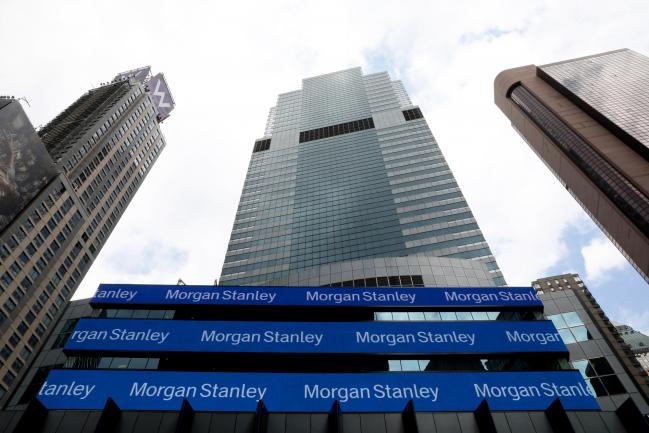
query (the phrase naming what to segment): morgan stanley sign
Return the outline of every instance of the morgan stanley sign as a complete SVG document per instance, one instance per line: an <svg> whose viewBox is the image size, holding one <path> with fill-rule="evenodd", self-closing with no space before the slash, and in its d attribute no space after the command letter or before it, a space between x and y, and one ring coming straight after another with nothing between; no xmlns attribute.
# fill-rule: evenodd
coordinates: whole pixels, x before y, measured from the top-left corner
<svg viewBox="0 0 649 433"><path fill-rule="evenodd" d="M223 286L134 285L120 284L101 284L91 301L91 304L190 305L271 306L394 308L480 308L519 308L542 309L542 303L532 288L379 288L331 288L285 287Z"/></svg>
<svg viewBox="0 0 649 433"><path fill-rule="evenodd" d="M280 412L328 412L336 399L343 410L353 412L401 412L411 398L418 411L473 411L485 398L492 410L544 410L558 397L566 410L598 410L599 406L578 371L461 373L375 373L353 374L243 373L52 370L36 397L49 409L101 410L110 396L122 410L179 410L183 399L187 399L194 409L200 411L254 411L258 400L263 400L269 410Z"/></svg>
<svg viewBox="0 0 649 433"><path fill-rule="evenodd" d="M501 321L481 322L477 321L413 322L260 322L155 320L81 319L65 345L66 350L157 352L302 353L371 354L509 353L550 352L568 352L566 347L551 321Z"/></svg>

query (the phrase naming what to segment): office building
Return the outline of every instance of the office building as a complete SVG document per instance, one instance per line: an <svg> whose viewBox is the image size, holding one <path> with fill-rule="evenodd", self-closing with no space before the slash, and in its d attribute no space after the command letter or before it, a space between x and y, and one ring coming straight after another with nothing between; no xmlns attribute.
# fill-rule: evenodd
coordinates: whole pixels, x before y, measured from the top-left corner
<svg viewBox="0 0 649 433"><path fill-rule="evenodd" d="M495 101L517 131L645 279L649 282L649 120L646 114L649 110L649 100L646 96L649 79L649 58L628 49L624 49L541 66L530 65L502 71L495 80Z"/></svg>
<svg viewBox="0 0 649 433"><path fill-rule="evenodd" d="M624 341L626 343L638 362L645 372L649 373L649 336L642 333L627 325L616 324L615 326L617 331Z"/></svg>
<svg viewBox="0 0 649 433"><path fill-rule="evenodd" d="M412 104L401 82L392 80L386 72L365 74L358 67L302 80L302 89L280 94L269 114L264 136L255 141L220 280L221 284L244 285L250 284L375 286L384 285L377 278L392 278L391 285L504 285L505 281L493 255L419 107ZM486 269L493 282L477 281L474 272Z"/></svg>
<svg viewBox="0 0 649 433"><path fill-rule="evenodd" d="M617 329L610 321L582 280L577 274L564 274L542 278L531 283L543 302L545 316L555 324L570 353L570 364L580 371L593 390L600 406L604 410L614 410L630 396L644 413L649 413L649 377L627 345Z"/></svg>
<svg viewBox="0 0 649 433"><path fill-rule="evenodd" d="M17 100L9 98L0 99L0 296L0 391L0 404L6 400L4 396L21 378L25 365L31 361L51 327L55 323L165 145L159 123L168 116L173 104L162 73L152 77L148 67L121 74L110 82L87 92L41 129L35 131Z"/></svg>

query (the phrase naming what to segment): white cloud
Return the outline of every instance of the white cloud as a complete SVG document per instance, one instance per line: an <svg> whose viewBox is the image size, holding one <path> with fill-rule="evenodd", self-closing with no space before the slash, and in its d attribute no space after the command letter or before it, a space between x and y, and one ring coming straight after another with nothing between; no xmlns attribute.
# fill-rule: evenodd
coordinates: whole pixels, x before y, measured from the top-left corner
<svg viewBox="0 0 649 433"><path fill-rule="evenodd" d="M590 243L581 249L581 254L583 258L586 271L586 280L593 285L598 285L610 278L610 273L621 268L626 265L627 261L617 248L612 244L610 240L604 237L592 238Z"/></svg>
<svg viewBox="0 0 649 433"><path fill-rule="evenodd" d="M403 79L413 100L419 103L511 285L528 284L566 257L567 249L561 234L581 224L584 213L511 127L493 103L493 79L500 70L531 63L540 64L628 46L649 55L649 35L646 31L645 0L631 0L622 4L606 1L503 1L483 2L377 1L192 2L190 6L174 1L117 1L94 4L82 1L48 2L9 0L0 3L0 34L5 62L0 70L0 81L9 93L29 98L32 108L28 110L34 125L45 123L92 86L111 78L114 73L146 64L165 73L178 106L162 127L168 144L74 297L87 297L101 281L162 282L173 283L181 276L187 283L210 284L219 275L254 140L262 135L268 110L279 93L299 88L301 78L359 65L374 73L368 66L376 57L387 63L393 77ZM183 260L168 260L176 252L187 252ZM149 247L168 253L154 254Z"/></svg>

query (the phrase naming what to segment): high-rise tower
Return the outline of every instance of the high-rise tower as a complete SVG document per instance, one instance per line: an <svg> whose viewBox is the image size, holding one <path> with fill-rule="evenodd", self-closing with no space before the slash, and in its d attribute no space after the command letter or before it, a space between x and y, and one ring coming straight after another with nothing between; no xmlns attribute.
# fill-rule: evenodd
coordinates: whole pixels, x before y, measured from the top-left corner
<svg viewBox="0 0 649 433"><path fill-rule="evenodd" d="M364 75L359 67L302 80L302 89L279 95L276 106L271 108L264 136L255 142L220 280L222 284L285 284L362 286L405 285L504 285L504 279L475 219L419 108L413 105L400 81L392 81L386 72Z"/></svg>
<svg viewBox="0 0 649 433"><path fill-rule="evenodd" d="M162 74L151 76L149 67L120 74L109 83L88 91L38 132L34 130L17 100L9 98L0 100L0 398L17 380L23 367L30 359L76 289L165 145L159 123L167 117L174 104Z"/></svg>
<svg viewBox="0 0 649 433"><path fill-rule="evenodd" d="M647 114L649 107L649 58L628 49L624 49L537 67L532 65L507 70L500 73L495 81L495 102L510 120L513 126L644 278L649 282L649 121Z"/></svg>

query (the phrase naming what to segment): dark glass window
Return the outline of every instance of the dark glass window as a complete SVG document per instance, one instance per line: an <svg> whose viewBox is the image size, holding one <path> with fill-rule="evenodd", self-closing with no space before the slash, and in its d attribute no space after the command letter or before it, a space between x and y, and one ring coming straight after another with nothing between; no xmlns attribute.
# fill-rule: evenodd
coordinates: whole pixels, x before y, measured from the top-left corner
<svg viewBox="0 0 649 433"><path fill-rule="evenodd" d="M265 151L269 149L271 143L271 139L269 138L269 139L256 140L253 150L253 154L255 152Z"/></svg>
<svg viewBox="0 0 649 433"><path fill-rule="evenodd" d="M596 396L602 396L622 394L627 392L608 361L603 357L598 358L572 361L573 367L580 371L585 380L591 387Z"/></svg>
<svg viewBox="0 0 649 433"><path fill-rule="evenodd" d="M402 112L406 121L409 121L417 119L423 118L423 114L418 107L417 108L406 110Z"/></svg>
<svg viewBox="0 0 649 433"><path fill-rule="evenodd" d="M300 132L299 137L299 143L301 143L335 136L374 128L375 126L372 118L367 118L335 125L328 126Z"/></svg>

